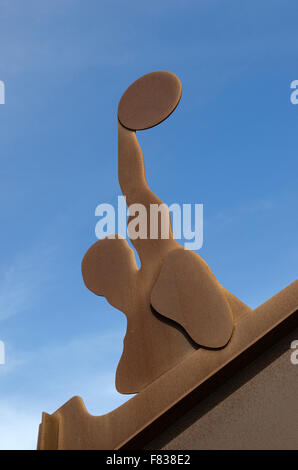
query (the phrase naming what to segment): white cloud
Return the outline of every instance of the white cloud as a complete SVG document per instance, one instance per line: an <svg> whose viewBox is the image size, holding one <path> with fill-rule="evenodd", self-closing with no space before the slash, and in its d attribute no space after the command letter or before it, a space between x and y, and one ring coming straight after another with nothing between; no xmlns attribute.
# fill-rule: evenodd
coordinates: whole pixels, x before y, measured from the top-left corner
<svg viewBox="0 0 298 470"><path fill-rule="evenodd" d="M115 372L122 348L123 331L109 331L103 334L74 338L64 343L53 345L49 344L40 349L24 354L20 351L11 351L11 363L0 367L1 382L3 386L0 392L0 449L35 449L37 441L38 428L43 410L51 414L73 396L78 395L82 397L90 414L101 415L115 409L132 396L119 394L115 387ZM5 380L10 380L19 385L7 394Z"/></svg>
<svg viewBox="0 0 298 470"><path fill-rule="evenodd" d="M49 281L50 273L49 267L52 251L49 246L42 244L33 248L34 250L21 254L17 254L8 266L0 274L0 321L27 310L40 296L40 288ZM43 262L39 262L42 258Z"/></svg>
<svg viewBox="0 0 298 470"><path fill-rule="evenodd" d="M22 403L22 407L13 405L2 400L0 400L0 450L27 450L36 448L39 422L40 422L40 414L36 411L28 410Z"/></svg>

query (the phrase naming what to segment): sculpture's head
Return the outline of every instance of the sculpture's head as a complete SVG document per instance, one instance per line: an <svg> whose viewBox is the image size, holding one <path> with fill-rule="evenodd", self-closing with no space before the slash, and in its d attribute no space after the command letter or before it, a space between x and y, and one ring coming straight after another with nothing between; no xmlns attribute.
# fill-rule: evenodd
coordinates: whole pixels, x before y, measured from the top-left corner
<svg viewBox="0 0 298 470"><path fill-rule="evenodd" d="M123 95L119 103L118 110L118 119L123 126L131 130L144 130L156 126L167 118L176 108L180 100L182 92L182 88L181 83L177 76L170 72L164 71L156 71L143 76L130 85Z"/></svg>
<svg viewBox="0 0 298 470"><path fill-rule="evenodd" d="M116 234L114 239L106 238L96 242L89 249L85 255L82 262L82 274L84 282L87 288L97 295L106 297L110 304L122 311L126 311L131 302L130 295L134 284L137 271L137 267L133 250L129 246L127 242Z"/></svg>

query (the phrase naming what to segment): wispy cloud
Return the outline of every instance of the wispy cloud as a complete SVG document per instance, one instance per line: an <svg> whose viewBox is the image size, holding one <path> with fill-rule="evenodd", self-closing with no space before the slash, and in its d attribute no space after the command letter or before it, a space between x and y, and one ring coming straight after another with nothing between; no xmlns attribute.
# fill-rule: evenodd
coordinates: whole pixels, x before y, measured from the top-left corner
<svg viewBox="0 0 298 470"><path fill-rule="evenodd" d="M44 244L42 244L25 253L17 253L14 258L0 273L0 321L29 309L32 305L40 296L41 287L47 284L51 276L51 270L48 269L51 261L51 255L54 249Z"/></svg>
<svg viewBox="0 0 298 470"><path fill-rule="evenodd" d="M18 406L13 405L4 400L0 400L0 450L20 450L35 449L37 442L37 433L40 417L37 411L29 411L24 405Z"/></svg>
<svg viewBox="0 0 298 470"><path fill-rule="evenodd" d="M41 2L37 0L31 0L25 3L21 1L16 1L17 6L11 2L1 0L0 4L1 8L1 16L5 18L0 36L1 68L7 76L15 76L29 70L54 71L52 81L59 73L59 82L66 77L58 72L67 70L71 73L83 67L96 67L118 66L136 58L131 49L126 48L119 39L119 35L110 36L111 22L120 25L122 20L113 14L111 9L107 2L105 9L106 21L99 29L98 24L89 18L89 28L80 28L80 35L74 26L69 26L76 15L80 15L80 21L84 24L86 12L82 10L82 3L78 0L56 0L52 2ZM95 8L97 13L98 5L94 4L89 6L91 10ZM13 24L14 28L7 28L6 24ZM33 14L36 21L32 22ZM28 31L28 22L31 26Z"/></svg>
<svg viewBox="0 0 298 470"><path fill-rule="evenodd" d="M246 216L252 216L272 211L275 206L273 200L265 199L259 199L261 200L256 200L248 202L237 207L218 211L215 217L217 219L228 224L236 221Z"/></svg>
<svg viewBox="0 0 298 470"><path fill-rule="evenodd" d="M0 377L2 381L10 375L20 386L8 395L5 391L0 392L0 449L32 449L36 447L38 428L41 418L42 411L52 413L74 395L80 395L83 399L89 412L95 415L100 415L110 411L129 399L130 395L120 395L115 388L115 371L122 347L123 331L107 331L106 333L95 335L89 335L72 339L64 343L53 345L48 345L40 349L24 354L20 352L11 352L12 360L14 367L4 366L0 368ZM118 350L115 355L115 347L118 343Z"/></svg>

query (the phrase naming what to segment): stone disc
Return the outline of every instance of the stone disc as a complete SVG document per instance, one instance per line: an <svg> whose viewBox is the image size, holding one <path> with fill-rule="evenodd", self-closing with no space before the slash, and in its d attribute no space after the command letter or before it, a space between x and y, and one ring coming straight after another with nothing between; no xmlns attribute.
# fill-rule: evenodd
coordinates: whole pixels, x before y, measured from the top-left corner
<svg viewBox="0 0 298 470"><path fill-rule="evenodd" d="M181 83L177 76L170 72L164 71L157 71L145 75L136 80L125 92L121 98L118 108L118 118L121 124L125 127L132 130L144 130L156 126L167 118L176 108L180 100L182 92L182 88Z"/></svg>

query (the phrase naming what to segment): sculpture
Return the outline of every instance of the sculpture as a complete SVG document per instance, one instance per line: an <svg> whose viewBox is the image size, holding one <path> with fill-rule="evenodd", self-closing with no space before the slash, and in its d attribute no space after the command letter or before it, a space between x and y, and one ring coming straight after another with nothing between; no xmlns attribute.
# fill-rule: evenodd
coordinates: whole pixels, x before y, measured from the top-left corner
<svg viewBox="0 0 298 470"><path fill-rule="evenodd" d="M266 348L298 325L298 281L294 282L256 309L252 310L220 285L207 265L198 254L185 250L173 237L168 214L169 236L166 240L162 237L131 240L141 259L141 267L138 271L133 251L124 239L119 237L100 240L89 249L82 262L82 273L85 284L95 294L105 296L109 302L127 315L127 329L122 357L117 369L116 380L117 389L123 393L140 392L116 409L102 416L93 416L89 414L81 398L75 396L52 414L43 413L39 430L38 449L139 449L170 423L215 389L235 372L253 360ZM160 200L149 188L146 182L143 158L136 136L136 131L153 127L168 117L178 105L181 95L181 85L176 76L168 72L154 72L142 77L129 87L120 100L118 111L119 165L119 179L121 188L129 206L136 202L148 208L152 203L161 204ZM151 220L148 216L147 223L150 231Z"/></svg>
<svg viewBox="0 0 298 470"><path fill-rule="evenodd" d="M82 273L85 284L95 294L105 296L111 305L124 312L127 317L127 330L124 342L124 350L117 369L116 386L120 393L134 393L140 391L162 374L176 365L186 355L191 354L197 347L219 348L224 347L231 338L234 325L239 315L249 312L250 308L221 286L208 266L198 254L185 250L173 237L169 213L167 213L169 228L169 239L161 239L161 226L157 227L158 239L138 238L132 241L141 259L141 269L138 271L133 251L125 240L118 237L114 239L108 238L96 242L87 252L82 263ZM181 85L179 80L174 74L162 71L148 74L140 78L129 87L120 100L118 111L118 172L120 186L129 206L137 203L143 205L147 210L147 229L149 234L152 223L150 216L150 205L163 203L151 190L146 183L143 155L136 136L136 130L147 129L157 125L164 120L174 111L180 100L181 94ZM175 322L180 328L163 320L163 316Z"/></svg>

